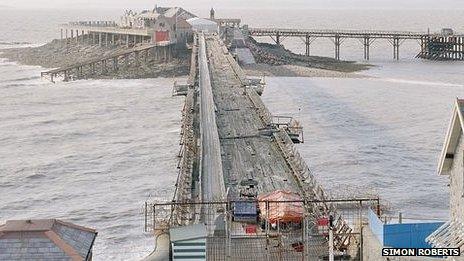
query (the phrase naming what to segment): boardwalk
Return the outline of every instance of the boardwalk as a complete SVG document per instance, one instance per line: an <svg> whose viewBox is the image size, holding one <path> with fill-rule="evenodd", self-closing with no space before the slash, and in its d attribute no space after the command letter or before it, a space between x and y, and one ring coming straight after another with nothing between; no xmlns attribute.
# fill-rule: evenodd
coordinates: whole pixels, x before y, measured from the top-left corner
<svg viewBox="0 0 464 261"><path fill-rule="evenodd" d="M310 213L302 228L298 230L279 233L278 240L263 241L262 237L243 239L242 225L231 220L223 214L228 208L225 204L212 202L224 202L228 200L241 200L245 182L255 182L257 195L280 190L296 192L305 200L325 200L324 192L316 182L305 162L298 153L287 132L272 122L273 118L254 89L250 88L243 72L218 36L199 34L198 41L198 52L194 52L192 56L198 56L198 81L191 79L190 84L198 83L199 114L193 112L194 117L199 117L199 149L200 167L199 171L200 187L195 190L202 192L198 199L201 205L200 218L207 226L209 234L214 242L224 242L218 245L209 243L208 255L217 261L230 254L236 258L240 255L247 256L241 249L246 246L253 259L258 260L280 256L290 260L301 259L303 254L309 255L309 251L305 253L296 251L290 246L296 242L305 242L311 245L315 256L320 255L315 249L319 247L325 251L327 243L324 239L310 243L306 237L311 229L308 223L314 223L317 218L327 214L328 207L325 203L316 205L308 204L306 210ZM347 234L350 230L342 219L337 219L337 228ZM195 207L186 207L177 210L176 215L183 215L189 211L194 211ZM259 230L261 235L267 237L270 232L268 226L265 230ZM348 235L342 236L338 239L339 246L343 245ZM191 105L193 99L191 89L186 102ZM225 234L220 233L224 228L219 220L225 221L227 228ZM178 189L184 191L187 187L178 184ZM267 250L271 245L277 246L274 250ZM184 192L183 198L179 198L182 203L186 201ZM187 171L180 175L189 175ZM190 218L194 223L197 218ZM191 71L196 75L196 70ZM189 181L187 186L192 186ZM173 218L179 220L177 216Z"/></svg>
<svg viewBox="0 0 464 261"><path fill-rule="evenodd" d="M183 113L179 167L179 172L174 200L166 203L156 202L149 207L145 205L145 226L148 231L165 231L175 227L196 224L204 224L207 232L206 256L213 260L318 260L327 255L328 239L317 228L318 220L327 219L329 214L334 217L334 245L337 250L346 251L351 248L351 254L356 255L358 241L353 240L353 229L326 196L322 187L318 184L305 161L298 152L286 129L281 127L268 110L223 42L216 34L196 34L192 55L192 68ZM271 204L278 204L271 206L296 206L301 209L301 219L274 223L266 216L258 214L270 209ZM288 194L297 195L295 201L261 201L258 205L256 196L283 190ZM238 202L247 204L255 209L251 213L255 217L249 221L235 220L235 207ZM248 225L256 232L251 233L247 232Z"/></svg>

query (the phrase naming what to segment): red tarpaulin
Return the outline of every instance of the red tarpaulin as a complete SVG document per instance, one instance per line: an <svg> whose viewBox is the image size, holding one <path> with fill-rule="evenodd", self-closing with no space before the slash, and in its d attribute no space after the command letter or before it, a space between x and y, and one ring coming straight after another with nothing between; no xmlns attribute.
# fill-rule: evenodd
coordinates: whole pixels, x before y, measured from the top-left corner
<svg viewBox="0 0 464 261"><path fill-rule="evenodd" d="M295 193L281 190L276 191L258 196L261 218L267 220L271 223L284 222L301 222L303 218L303 204L299 195ZM266 205L266 201L271 201L269 204L269 213L267 213ZM299 202L284 202L286 201L301 201Z"/></svg>

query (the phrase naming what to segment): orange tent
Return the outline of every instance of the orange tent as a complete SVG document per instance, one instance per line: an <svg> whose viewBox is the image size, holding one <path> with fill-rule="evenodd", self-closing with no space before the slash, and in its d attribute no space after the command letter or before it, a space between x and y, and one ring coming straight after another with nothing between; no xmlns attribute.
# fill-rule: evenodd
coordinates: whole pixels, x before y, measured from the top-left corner
<svg viewBox="0 0 464 261"><path fill-rule="evenodd" d="M258 198L260 211L262 219L266 219L269 223L286 222L301 222L303 218L303 204L301 201L301 197L297 194L289 191L279 190L267 194L259 195ZM267 213L266 204L268 202L268 207L269 213ZM284 202L286 201L299 201L301 202Z"/></svg>

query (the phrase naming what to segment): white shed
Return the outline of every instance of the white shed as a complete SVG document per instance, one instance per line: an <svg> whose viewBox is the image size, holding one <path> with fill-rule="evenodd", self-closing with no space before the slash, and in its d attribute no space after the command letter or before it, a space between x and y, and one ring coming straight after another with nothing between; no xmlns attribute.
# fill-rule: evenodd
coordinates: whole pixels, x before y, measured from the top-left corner
<svg viewBox="0 0 464 261"><path fill-rule="evenodd" d="M195 31L202 32L210 32L208 33L218 32L219 30L218 24L215 22L207 19L195 17L185 20L193 27L191 28Z"/></svg>
<svg viewBox="0 0 464 261"><path fill-rule="evenodd" d="M184 226L172 228L170 230L170 237L172 253L172 261L181 260L202 261L206 260L206 239L207 235L206 226L203 224L196 224L194 225Z"/></svg>

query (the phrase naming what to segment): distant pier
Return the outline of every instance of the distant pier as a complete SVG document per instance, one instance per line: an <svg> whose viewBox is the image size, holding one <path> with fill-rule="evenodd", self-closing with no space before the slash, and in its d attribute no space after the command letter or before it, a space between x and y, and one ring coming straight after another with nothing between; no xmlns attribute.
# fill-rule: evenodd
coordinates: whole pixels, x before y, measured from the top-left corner
<svg viewBox="0 0 464 261"><path fill-rule="evenodd" d="M421 52L416 57L426 59L433 60L464 60L464 35L428 35L421 38Z"/></svg>
<svg viewBox="0 0 464 261"><path fill-rule="evenodd" d="M463 50L464 35L455 35L449 28L440 33L433 34L420 32L400 31L357 30L328 30L306 29L289 29L267 28L248 28L247 33L251 36L259 36L257 37L267 36L271 37L277 45L282 45L283 40L290 37L303 39L302 40L306 48L305 55L309 57L311 44L318 38L326 38L331 39L334 44L334 58L340 61L340 50L343 43L346 39L358 39L363 46L364 52L364 60L370 60L370 48L373 42L379 39L387 40L393 46L393 59L399 60L400 56L400 46L407 40L414 40L420 43L421 51L417 57L420 58L436 60L464 60L464 48Z"/></svg>

